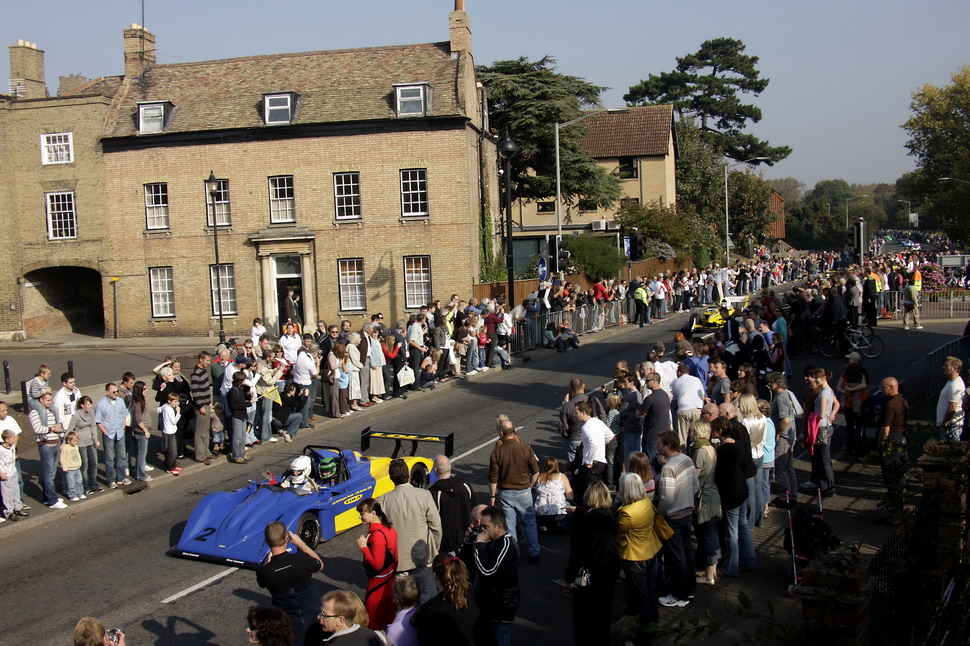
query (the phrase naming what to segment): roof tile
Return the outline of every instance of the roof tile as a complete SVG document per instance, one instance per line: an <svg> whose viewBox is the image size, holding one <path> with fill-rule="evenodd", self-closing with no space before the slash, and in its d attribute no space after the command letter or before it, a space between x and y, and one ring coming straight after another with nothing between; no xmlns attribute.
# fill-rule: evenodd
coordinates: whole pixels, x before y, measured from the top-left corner
<svg viewBox="0 0 970 646"><path fill-rule="evenodd" d="M588 133L579 144L591 158L614 158L622 156L663 156L667 154L672 130L672 105L653 105L628 108L628 112L604 112L587 119Z"/></svg>

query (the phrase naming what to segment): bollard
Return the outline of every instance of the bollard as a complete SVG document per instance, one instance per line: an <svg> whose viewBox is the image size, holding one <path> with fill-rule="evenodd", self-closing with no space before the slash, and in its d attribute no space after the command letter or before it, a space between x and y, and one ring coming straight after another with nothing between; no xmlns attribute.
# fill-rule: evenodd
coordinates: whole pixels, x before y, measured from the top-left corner
<svg viewBox="0 0 970 646"><path fill-rule="evenodd" d="M67 364L67 372L72 379L74 376L74 368L73 361L68 359Z"/></svg>
<svg viewBox="0 0 970 646"><path fill-rule="evenodd" d="M20 382L23 405L23 414L29 415L30 411L29 402L29 397L27 387L27 381L22 381Z"/></svg>
<svg viewBox="0 0 970 646"><path fill-rule="evenodd" d="M5 392L9 395L11 391L10 367L8 360L3 361L4 376Z"/></svg>

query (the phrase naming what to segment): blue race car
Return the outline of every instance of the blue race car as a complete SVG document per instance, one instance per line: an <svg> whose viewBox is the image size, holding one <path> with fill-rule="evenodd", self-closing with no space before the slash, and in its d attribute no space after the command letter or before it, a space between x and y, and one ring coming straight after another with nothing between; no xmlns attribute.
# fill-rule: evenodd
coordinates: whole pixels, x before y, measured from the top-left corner
<svg viewBox="0 0 970 646"><path fill-rule="evenodd" d="M402 452L402 442L409 441L412 445L410 455L403 458L408 465L413 486L426 488L436 479L431 458L414 457L418 442L425 441L445 443L444 454L450 456L453 448L453 433L446 437L375 431L368 428L361 432L361 452L327 446L307 445L301 455L309 457L309 486L294 487L284 478L277 482L273 477L260 481L250 481L247 486L236 490L209 494L198 503L189 518L173 554L177 556L255 569L267 556L269 548L264 539L264 529L270 521L281 521L309 547L314 550L318 544L360 524L356 506L360 500L370 497L377 498L394 487L388 476L388 464ZM393 457L372 457L362 454L369 449L371 438L396 440Z"/></svg>

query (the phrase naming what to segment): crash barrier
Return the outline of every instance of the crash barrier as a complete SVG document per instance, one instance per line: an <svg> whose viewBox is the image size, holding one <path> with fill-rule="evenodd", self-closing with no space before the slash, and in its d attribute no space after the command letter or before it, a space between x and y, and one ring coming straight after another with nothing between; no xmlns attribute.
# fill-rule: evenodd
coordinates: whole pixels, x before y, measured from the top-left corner
<svg viewBox="0 0 970 646"><path fill-rule="evenodd" d="M970 318L970 290L947 290L936 292L921 292L920 301L920 314L922 318L935 319ZM895 318L902 318L902 311L903 293L898 291L882 291L877 297L877 310L880 314L884 310Z"/></svg>
<svg viewBox="0 0 970 646"><path fill-rule="evenodd" d="M574 333L580 336L619 324L629 316L628 308L631 300L625 299L578 307L574 310L551 311L538 314L516 324L511 340L512 353L530 350L542 345L543 332L551 322L555 324L557 331L562 324L567 323Z"/></svg>

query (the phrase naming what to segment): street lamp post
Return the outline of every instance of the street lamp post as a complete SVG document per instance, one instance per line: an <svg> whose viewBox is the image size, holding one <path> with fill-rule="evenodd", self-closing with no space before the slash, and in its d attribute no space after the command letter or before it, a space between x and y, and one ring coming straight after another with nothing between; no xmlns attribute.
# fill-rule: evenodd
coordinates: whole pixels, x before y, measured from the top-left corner
<svg viewBox="0 0 970 646"><path fill-rule="evenodd" d="M498 143L497 148L503 159L504 201L506 220L506 258L507 280L507 307L512 308L515 304L515 298L513 240L513 228L511 182L511 159L519 150L518 145L510 138L507 129L502 138Z"/></svg>
<svg viewBox="0 0 970 646"><path fill-rule="evenodd" d="M728 173L729 169L741 164L747 164L754 161L768 161L769 157L760 156L730 164L725 164L724 169L724 203L725 225L725 239L726 265L730 265L730 247L729 224L729 209L728 186Z"/></svg>
<svg viewBox="0 0 970 646"><path fill-rule="evenodd" d="M557 240L561 240L562 236L561 189L561 171L560 148L560 129L569 126L594 116L605 113L609 113L620 114L629 112L629 110L621 108L619 109L602 109L594 111L577 118L561 123L555 123L555 157L556 179L556 196Z"/></svg>
<svg viewBox="0 0 970 646"><path fill-rule="evenodd" d="M218 239L218 233L219 227L216 210L216 198L218 193L219 183L214 174L210 169L210 177L205 181L206 188L211 200L213 232L216 272L216 294L218 305L219 333L220 344L225 344L226 338L224 327L223 306L221 286L221 270Z"/></svg>
<svg viewBox="0 0 970 646"><path fill-rule="evenodd" d="M845 199L845 228L847 231L849 227L848 222L848 216L849 212L848 207L849 202L867 197L867 193L862 195L849 198Z"/></svg>

